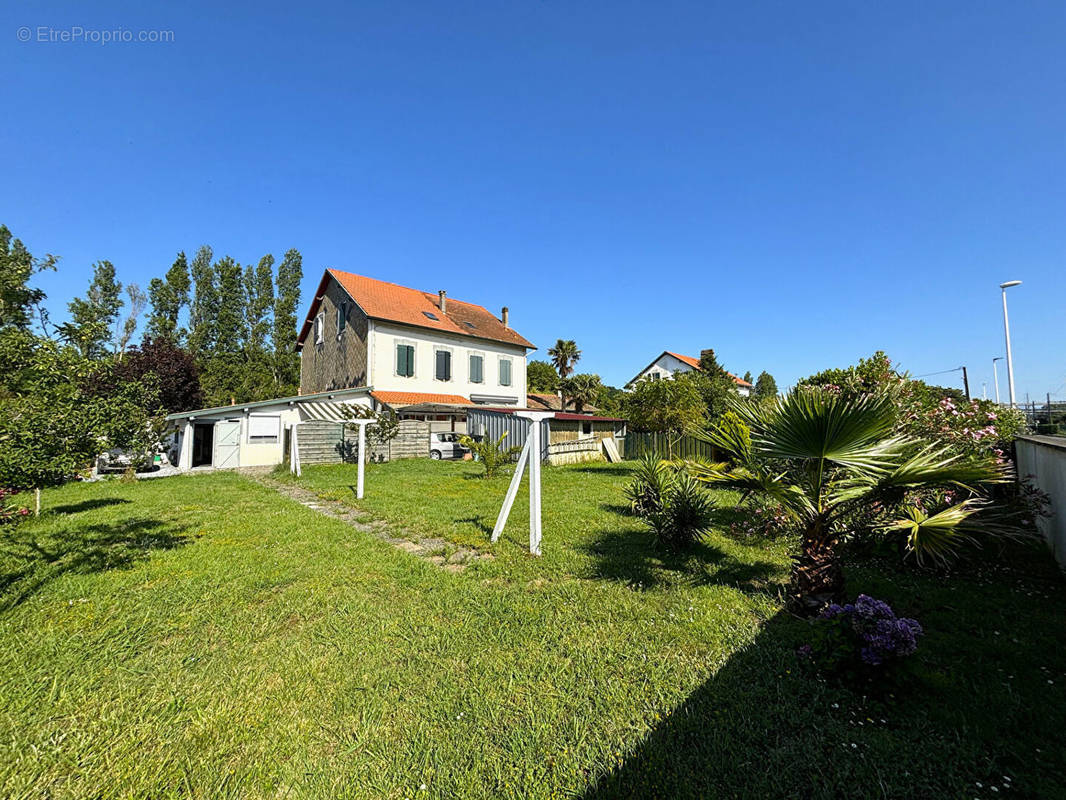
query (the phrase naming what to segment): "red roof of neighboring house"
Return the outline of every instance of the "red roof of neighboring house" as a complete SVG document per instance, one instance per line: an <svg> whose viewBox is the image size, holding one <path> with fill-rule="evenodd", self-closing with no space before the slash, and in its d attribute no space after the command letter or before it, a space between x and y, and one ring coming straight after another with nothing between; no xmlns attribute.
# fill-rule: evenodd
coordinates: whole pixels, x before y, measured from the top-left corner
<svg viewBox="0 0 1066 800"><path fill-rule="evenodd" d="M535 349L535 346L511 328L506 326L484 307L450 298L446 299L446 312L440 311L438 295L359 275L334 269L326 269L298 338L297 350L309 334L329 278L336 280L369 318L426 328L448 333L490 340Z"/></svg>
<svg viewBox="0 0 1066 800"><path fill-rule="evenodd" d="M593 421L616 422L625 422L626 420L619 418L567 412L555 412L553 419L565 421ZM478 410L501 413L507 413L511 414L522 411L533 411L542 412L547 410L544 409L509 407L481 406L480 405L473 407Z"/></svg>
<svg viewBox="0 0 1066 800"><path fill-rule="evenodd" d="M670 351L663 351L667 354L670 355L687 364L694 369L700 369L700 359L684 355ZM728 372L727 373L734 381L738 385L746 387L752 387L752 384Z"/></svg>
<svg viewBox="0 0 1066 800"><path fill-rule="evenodd" d="M444 404L469 406L473 405L471 401L463 396L450 394L388 391L373 391L370 395L380 402L394 407L426 403Z"/></svg>

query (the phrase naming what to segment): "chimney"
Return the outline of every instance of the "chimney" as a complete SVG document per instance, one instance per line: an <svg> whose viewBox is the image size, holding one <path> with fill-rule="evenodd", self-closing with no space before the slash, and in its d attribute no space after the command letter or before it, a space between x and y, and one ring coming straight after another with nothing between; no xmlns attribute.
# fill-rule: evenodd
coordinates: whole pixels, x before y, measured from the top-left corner
<svg viewBox="0 0 1066 800"><path fill-rule="evenodd" d="M502 309L502 323L505 327L509 327L509 308L505 306Z"/></svg>
<svg viewBox="0 0 1066 800"><path fill-rule="evenodd" d="M445 290L439 290L439 307L442 313L447 313L446 310L447 295Z"/></svg>

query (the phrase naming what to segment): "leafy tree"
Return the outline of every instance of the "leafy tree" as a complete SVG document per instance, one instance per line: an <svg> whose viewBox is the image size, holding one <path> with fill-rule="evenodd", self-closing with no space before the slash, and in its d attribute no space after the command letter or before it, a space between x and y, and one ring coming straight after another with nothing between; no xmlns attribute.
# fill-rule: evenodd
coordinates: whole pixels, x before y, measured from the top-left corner
<svg viewBox="0 0 1066 800"><path fill-rule="evenodd" d="M560 379L555 367L549 362L541 360L529 361L527 368L527 392L536 393L550 393L558 390Z"/></svg>
<svg viewBox="0 0 1066 800"><path fill-rule="evenodd" d="M670 449L672 454L673 439L680 438L687 430L701 427L706 421L706 407L697 385L698 373L684 373L675 375L674 379L657 381L647 380L639 381L628 395L625 404L625 414L634 430L663 433L671 436Z"/></svg>
<svg viewBox="0 0 1066 800"><path fill-rule="evenodd" d="M731 415L711 428L705 438L729 456L729 464L691 463L688 468L693 477L705 483L768 497L788 513L801 539L801 552L794 562L790 591L795 606L809 612L843 597L844 581L839 545L857 514L872 508L886 508L888 515L884 529L907 529L906 547L913 553L945 557L964 536L964 525L980 506L979 493L983 487L1008 480L1003 469L991 458L965 459L927 441L896 434L894 398L884 393L846 397L826 389L799 388L772 404L733 402L731 410L743 424L738 426ZM951 490L930 507L907 501L908 492L932 489Z"/></svg>
<svg viewBox="0 0 1066 800"><path fill-rule="evenodd" d="M246 266L244 274L246 328L247 334L244 363L241 368L242 384L240 391L242 398L251 400L266 399L275 396L273 354L268 351L268 338L271 328L271 315L274 302L273 267L274 257L266 254L256 267Z"/></svg>
<svg viewBox="0 0 1066 800"><path fill-rule="evenodd" d="M189 339L190 349L196 358L205 359L214 354L219 308L219 292L216 272L212 264L213 252L209 246L203 245L199 249L190 266L193 294L190 308L189 323L190 328Z"/></svg>
<svg viewBox="0 0 1066 800"><path fill-rule="evenodd" d="M61 338L77 347L83 357L92 360L102 358L108 351L108 346L112 339L112 330L115 326L123 303L121 296L122 284L116 280L115 267L108 261L100 261L93 265L93 275L86 297L73 299L69 304L70 320L57 328ZM119 332L115 330L115 338L119 338Z"/></svg>
<svg viewBox="0 0 1066 800"><path fill-rule="evenodd" d="M480 440L476 440L466 435L460 437L460 443L473 452L484 466L484 472L483 477L489 478L495 476L501 467L512 460L522 450L521 446L504 447L504 442L508 435L508 431L504 431L496 441L486 437Z"/></svg>
<svg viewBox="0 0 1066 800"><path fill-rule="evenodd" d="M755 398L761 400L768 400L776 398L778 392L778 388L775 379L768 372L764 371L759 375L755 384L754 393Z"/></svg>
<svg viewBox="0 0 1066 800"><path fill-rule="evenodd" d="M399 419L393 411L384 409L377 411L364 406L345 404L341 405L341 413L346 420L365 419L374 420L373 424L367 425L366 436L369 443L381 446L385 445L397 436L399 431ZM345 422L345 428L352 431L357 431L359 426L350 422ZM352 451L352 457L358 459L357 455Z"/></svg>
<svg viewBox="0 0 1066 800"><path fill-rule="evenodd" d="M297 249L289 249L278 268L276 283L277 290L274 303L272 343L274 347L275 390L278 396L295 394L299 386L300 360L295 348L298 335L297 322L297 312L300 300L300 283L302 279L302 257Z"/></svg>
<svg viewBox="0 0 1066 800"><path fill-rule="evenodd" d="M189 303L190 280L189 269L184 251L180 251L164 279L154 278L149 283L149 300L151 309L146 331L146 336L153 339L168 338L180 343L185 339L185 331L179 328L178 323L181 309Z"/></svg>
<svg viewBox="0 0 1066 800"><path fill-rule="evenodd" d="M753 380L752 375L750 371L746 371L742 379L747 383L751 384Z"/></svg>
<svg viewBox="0 0 1066 800"><path fill-rule="evenodd" d="M25 330L30 328L35 312L43 313L42 303L45 298L44 291L29 286L30 279L36 274L47 269L55 269L56 256L48 255L41 259L35 259L19 239L14 238L6 226L0 224L0 329L9 326Z"/></svg>
<svg viewBox="0 0 1066 800"><path fill-rule="evenodd" d="M621 389L613 386L601 385L595 403L601 413L608 415L622 415L625 401L627 393Z"/></svg>
<svg viewBox="0 0 1066 800"><path fill-rule="evenodd" d="M728 410L730 400L738 395L737 387L733 378L718 362L713 349L701 350L700 366L697 372L686 373L695 384L706 407L706 415L709 420L715 420Z"/></svg>
<svg viewBox="0 0 1066 800"><path fill-rule="evenodd" d="M116 369L116 377L121 381L135 381L145 383L153 379L158 389L158 402L167 413L175 413L203 408L206 402L200 384L199 369L193 356L165 336L158 339L146 338L139 347L132 348Z"/></svg>
<svg viewBox="0 0 1066 800"><path fill-rule="evenodd" d="M574 401L576 413L582 413L586 405L594 405L603 387L599 376L594 374L578 374L566 379L562 383L562 388L565 396Z"/></svg>
<svg viewBox="0 0 1066 800"><path fill-rule="evenodd" d="M247 300L241 265L232 258L227 256L218 261L215 266L219 298L216 325L214 356L232 357L240 354L247 338L247 329L245 311Z"/></svg>

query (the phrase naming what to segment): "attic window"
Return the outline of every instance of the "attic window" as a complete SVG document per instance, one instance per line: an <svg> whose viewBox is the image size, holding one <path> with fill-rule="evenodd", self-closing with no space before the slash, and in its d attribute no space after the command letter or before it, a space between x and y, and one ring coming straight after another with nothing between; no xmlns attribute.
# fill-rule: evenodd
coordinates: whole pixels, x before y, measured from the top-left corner
<svg viewBox="0 0 1066 800"><path fill-rule="evenodd" d="M471 322L467 321L464 321L463 324L469 328L474 329L476 328L475 324Z"/></svg>
<svg viewBox="0 0 1066 800"><path fill-rule="evenodd" d="M421 312L428 318L435 321L439 321L439 319L436 315L431 312L425 311Z"/></svg>

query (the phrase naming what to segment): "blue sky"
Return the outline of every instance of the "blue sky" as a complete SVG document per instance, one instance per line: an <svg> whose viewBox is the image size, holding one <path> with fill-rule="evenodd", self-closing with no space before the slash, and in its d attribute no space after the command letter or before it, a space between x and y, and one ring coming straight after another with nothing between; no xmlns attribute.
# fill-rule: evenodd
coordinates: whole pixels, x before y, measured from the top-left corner
<svg viewBox="0 0 1066 800"><path fill-rule="evenodd" d="M92 261L109 258L123 281L146 282L203 242L245 263L296 246L304 255L306 301L325 266L334 266L480 303L494 310L508 304L514 326L544 350L558 337L575 338L585 353L579 367L620 386L664 348L693 354L712 346L732 372L769 370L783 386L818 369L846 365L880 348L916 376L966 364L977 396L1004 347L998 283L1021 278L1010 299L1018 392L1066 397L1066 46L1066 3L607 3L516 0L502 3L31 3L9 5L0 34L5 110L0 126L4 171L0 219L35 252L61 255L61 271L41 281L57 311L84 288ZM39 27L174 31L172 44L36 41Z"/></svg>

